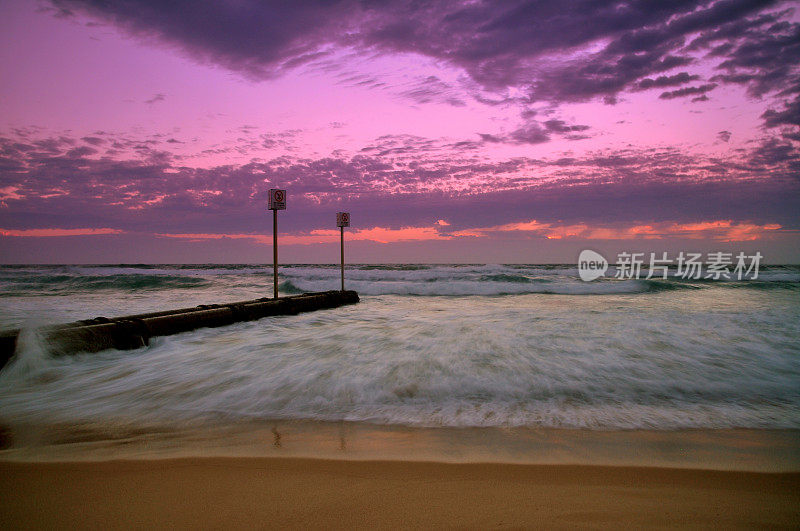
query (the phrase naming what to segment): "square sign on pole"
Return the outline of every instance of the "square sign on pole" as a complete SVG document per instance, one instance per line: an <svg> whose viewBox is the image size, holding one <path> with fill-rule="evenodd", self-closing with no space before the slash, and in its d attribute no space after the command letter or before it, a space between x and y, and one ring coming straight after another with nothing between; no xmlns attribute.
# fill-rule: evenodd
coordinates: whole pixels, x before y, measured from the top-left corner
<svg viewBox="0 0 800 531"><path fill-rule="evenodd" d="M286 209L286 190L280 189L269 189L269 201L268 208L273 211L273 282L274 288L273 293L274 298L278 299L278 274L277 270L278 264L277 211Z"/></svg>
<svg viewBox="0 0 800 531"><path fill-rule="evenodd" d="M278 189L269 189L269 210L282 210L286 209L286 190Z"/></svg>
<svg viewBox="0 0 800 531"><path fill-rule="evenodd" d="M344 280L344 228L350 226L350 214L347 212L337 212L336 222L338 227L340 228L340 239L341 261L341 291L345 291Z"/></svg>

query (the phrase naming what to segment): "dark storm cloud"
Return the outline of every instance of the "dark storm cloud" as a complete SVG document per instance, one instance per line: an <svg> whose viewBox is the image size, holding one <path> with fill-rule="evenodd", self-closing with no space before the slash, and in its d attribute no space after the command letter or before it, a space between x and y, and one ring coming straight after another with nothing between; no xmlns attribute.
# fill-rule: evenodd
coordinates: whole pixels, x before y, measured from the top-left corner
<svg viewBox="0 0 800 531"><path fill-rule="evenodd" d="M254 1L228 2L183 0L168 2L157 0L129 0L120 2L56 0L54 4L60 13L72 11L91 13L119 26L133 34L145 38L156 37L171 45L178 46L198 61L219 64L257 78L274 76L283 69L295 67L318 58L321 46L344 36L343 31L349 27L357 6L343 2L258 2Z"/></svg>
<svg viewBox="0 0 800 531"><path fill-rule="evenodd" d="M749 152L747 160L748 167L754 168L763 167L773 167L782 166L787 172L784 178L798 181L800 174L800 156L795 146L788 142L771 138L761 143Z"/></svg>
<svg viewBox="0 0 800 531"><path fill-rule="evenodd" d="M528 144L536 144L548 141L550 138L548 131L544 129L537 123L532 122L510 133L508 137L513 143Z"/></svg>
<svg viewBox="0 0 800 531"><path fill-rule="evenodd" d="M557 133L564 133L579 132L588 130L590 126L582 125L570 125L566 124L563 120L554 119L544 122L545 127L549 131Z"/></svg>
<svg viewBox="0 0 800 531"><path fill-rule="evenodd" d="M713 83L699 86L682 88L676 90L663 92L659 97L661 99L672 99L682 97L699 95L703 95L717 87L717 84Z"/></svg>
<svg viewBox="0 0 800 531"><path fill-rule="evenodd" d="M480 133L479 137L483 143L499 143L536 145L550 141L553 135L559 135L568 140L582 140L590 137L585 132L591 128L587 125L569 124L559 119L552 119L541 123L532 119L536 112L523 112L523 117L528 117L527 121L520 127L506 134L494 134Z"/></svg>
<svg viewBox="0 0 800 531"><path fill-rule="evenodd" d="M97 150L86 146L81 146L69 150L64 156L66 158L77 159L97 153Z"/></svg>
<svg viewBox="0 0 800 531"><path fill-rule="evenodd" d="M752 95L796 89L800 58L799 25L788 20L791 14L780 2L744 0L675 0L670 2L581 0L565 3L557 0L492 2L380 2L345 0L326 2L240 2L128 0L120 3L97 0L53 0L60 13L75 11L105 19L144 39L156 39L179 48L199 61L219 64L255 78L270 78L290 68L331 57L332 50L345 48L368 54L414 53L427 56L462 69L475 82L490 90L521 87L532 101L567 102L598 98L613 104L620 92L678 85L699 79L697 72L665 73L675 68L691 66L703 56L721 71L711 82L743 84ZM420 101L439 100L443 89L435 81L411 90L409 95ZM452 105L462 100L452 97ZM545 60L558 55L558 61Z"/></svg>
<svg viewBox="0 0 800 531"><path fill-rule="evenodd" d="M779 111L773 110L767 110L761 115L765 122L765 126L769 128L785 125L800 126L800 100L796 99L794 101L785 105L783 109Z"/></svg>
<svg viewBox="0 0 800 531"><path fill-rule="evenodd" d="M720 56L725 59L716 67L726 73L715 76L710 80L745 85L752 96L761 96L770 92L796 93L799 91L797 66L800 59L800 25L786 21L776 22L777 17L762 17L761 31L750 28L741 36L725 36L727 45L731 46L730 50Z"/></svg>
<svg viewBox="0 0 800 531"><path fill-rule="evenodd" d="M678 86L699 79L699 75L692 75L686 72L682 72L677 74L669 76L660 76L654 79L650 78L644 78L635 85L634 90L646 90L652 88L661 88L673 86Z"/></svg>
<svg viewBox="0 0 800 531"><path fill-rule="evenodd" d="M106 142L104 139L97 136L86 136L81 138L84 142L90 144L94 146L98 146L101 145Z"/></svg>
<svg viewBox="0 0 800 531"><path fill-rule="evenodd" d="M484 143L499 143L522 144L528 144L532 145L544 143L550 141L551 137L549 131L542 127L536 122L529 122L529 123L507 134L492 134L480 133L479 136Z"/></svg>

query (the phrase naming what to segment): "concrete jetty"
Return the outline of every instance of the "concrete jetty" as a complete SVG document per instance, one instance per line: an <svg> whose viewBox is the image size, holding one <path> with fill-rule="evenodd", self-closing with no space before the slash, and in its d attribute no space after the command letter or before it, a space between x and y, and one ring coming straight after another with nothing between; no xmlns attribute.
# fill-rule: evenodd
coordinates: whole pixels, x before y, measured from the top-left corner
<svg viewBox="0 0 800 531"><path fill-rule="evenodd" d="M223 304L201 305L196 307L111 318L100 317L44 328L40 330L54 355L65 355L80 352L96 352L107 349L129 350L147 346L151 337L170 335L205 327L218 327L244 321L251 321L271 316L289 315L352 304L359 302L359 295L354 291L328 291L276 298L267 298ZM0 332L0 369L14 356L20 329Z"/></svg>

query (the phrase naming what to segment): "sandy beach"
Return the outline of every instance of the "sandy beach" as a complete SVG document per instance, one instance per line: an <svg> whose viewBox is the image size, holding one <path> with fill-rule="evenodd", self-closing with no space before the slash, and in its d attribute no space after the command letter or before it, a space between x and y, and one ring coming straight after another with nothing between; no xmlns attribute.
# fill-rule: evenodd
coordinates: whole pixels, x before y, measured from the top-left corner
<svg viewBox="0 0 800 531"><path fill-rule="evenodd" d="M635 467L426 463L418 462L346 461L282 458L189 458L185 459L67 463L0 463L0 487L5 494L0 515L0 527L7 529L216 528L607 528L667 527L690 528L745 528L762 527L795 528L800 520L800 473L779 474Z"/></svg>

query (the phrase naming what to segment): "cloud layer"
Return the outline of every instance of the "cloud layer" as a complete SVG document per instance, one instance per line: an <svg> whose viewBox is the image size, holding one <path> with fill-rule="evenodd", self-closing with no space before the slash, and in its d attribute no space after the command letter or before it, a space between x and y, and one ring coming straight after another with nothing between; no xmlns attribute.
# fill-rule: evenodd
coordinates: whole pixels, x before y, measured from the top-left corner
<svg viewBox="0 0 800 531"><path fill-rule="evenodd" d="M427 57L462 70L479 88L505 95L510 87L520 90L520 103L585 101L599 98L613 104L624 92L677 87L660 93L662 98L694 97L697 101L720 85L741 85L753 96L775 95L796 102L800 59L800 25L793 21L791 3L747 0L649 2L645 0L623 2L587 0L566 3L557 1L445 1L428 4L406 1L380 3L347 1L308 3L245 1L240 2L128 0L124 2L104 2L89 0L54 0L59 14L86 13L107 21L147 41L156 41L179 49L198 61L220 65L255 79L269 79L297 67L341 68L347 60L338 51L349 50L359 54L412 54ZM409 97L422 102L441 97L455 105L462 103L439 78L427 77L421 85L404 91Z"/></svg>
<svg viewBox="0 0 800 531"><path fill-rule="evenodd" d="M125 97L142 112L114 134L105 125L68 128L54 120L40 127L6 126L0 130L0 231L5 238L77 236L104 238L133 233L178 241L231 239L261 242L269 221L265 207L268 188L288 188L290 209L281 214L288 241L311 243L332 239L332 213L345 209L354 212L353 238L378 242L437 241L508 237L608 239L702 238L747 241L800 230L800 24L791 2L732 0L672 1L445 1L432 3L337 0L332 2L96 0L52 0L49 13L65 23L107 25L141 48L190 59L192 78L161 88L158 75ZM264 90L237 108L249 121L228 124L216 102L227 97L219 70L237 83ZM121 72L136 83L138 53L120 45ZM87 100L102 95L91 80L61 72ZM176 126L158 134L152 123L161 112ZM340 104L348 108L325 116L324 127L314 123L315 114ZM113 128L116 93L102 101ZM704 137L680 134L707 122ZM202 74L221 84L205 93ZM262 101L279 102L261 114ZM456 124L443 133L437 127L442 122ZM344 87L327 100L325 90ZM406 116L410 107L428 112Z"/></svg>
<svg viewBox="0 0 800 531"><path fill-rule="evenodd" d="M331 213L345 208L358 213L356 226L392 228L431 226L441 219L438 230L443 233L503 225L533 218L544 224L609 226L614 224L695 223L713 220L731 220L736 223L778 224L789 229L800 229L797 202L800 183L797 178L800 159L789 143L775 139L725 158L691 155L672 149L601 150L582 157L547 159L518 158L489 162L462 156L430 153L430 143L417 138L382 138L381 142L395 147L376 153L314 159L280 157L268 161L208 168L187 167L168 151L169 140L121 143L65 136L41 138L28 136L0 137L0 201L0 227L9 230L103 228L156 233L196 234L217 232L227 234L259 233L266 220L266 192L271 186L290 189L291 215L287 214L286 229L306 233L329 226Z"/></svg>

